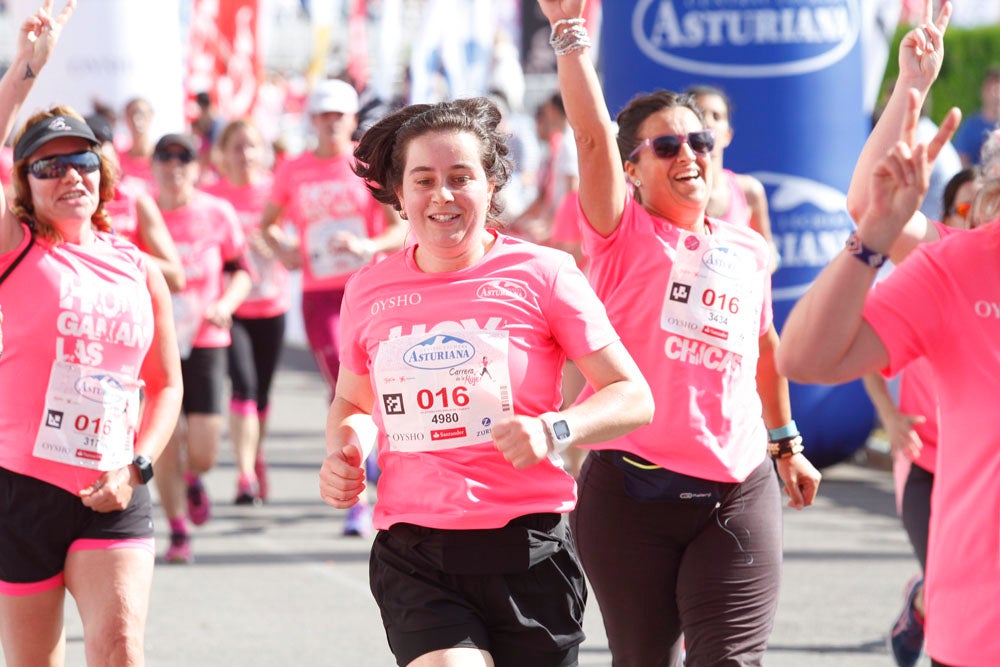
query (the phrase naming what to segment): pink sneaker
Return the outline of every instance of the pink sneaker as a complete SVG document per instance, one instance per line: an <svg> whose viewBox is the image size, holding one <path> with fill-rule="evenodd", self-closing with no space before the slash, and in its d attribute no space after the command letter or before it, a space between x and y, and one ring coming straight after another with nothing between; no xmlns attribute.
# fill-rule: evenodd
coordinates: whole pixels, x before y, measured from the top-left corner
<svg viewBox="0 0 1000 667"><path fill-rule="evenodd" d="M211 515L211 502L203 485L200 479L196 477L189 481L187 491L187 501L188 515L191 521L196 525L202 525L210 519Z"/></svg>
<svg viewBox="0 0 1000 667"><path fill-rule="evenodd" d="M268 500L268 467L263 452L259 452L255 461L255 472L257 479L257 496L261 502Z"/></svg>
<svg viewBox="0 0 1000 667"><path fill-rule="evenodd" d="M179 564L189 564L193 562L193 557L190 536L185 533L171 533L170 538L170 545L166 552L165 559L168 563Z"/></svg>
<svg viewBox="0 0 1000 667"><path fill-rule="evenodd" d="M238 482L237 494L234 501L235 505L249 505L258 506L262 504L259 493L257 482L251 479L247 476L241 476Z"/></svg>

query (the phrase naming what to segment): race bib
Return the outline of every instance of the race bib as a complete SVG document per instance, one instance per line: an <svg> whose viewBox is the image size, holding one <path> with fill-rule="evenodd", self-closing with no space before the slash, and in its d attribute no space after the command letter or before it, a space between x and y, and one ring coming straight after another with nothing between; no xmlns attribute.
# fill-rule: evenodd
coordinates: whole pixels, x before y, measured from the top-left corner
<svg viewBox="0 0 1000 667"><path fill-rule="evenodd" d="M756 358L759 353L759 332L761 311L763 306L763 267L759 267L752 252L739 246L715 245L696 235L681 230L661 314L661 328L666 331L703 342L750 359Z"/></svg>
<svg viewBox="0 0 1000 667"><path fill-rule="evenodd" d="M141 382L130 377L95 368L59 361L53 363L46 395L45 406L33 451L34 456L75 466L106 471L120 468L132 462L136 427L138 422Z"/></svg>
<svg viewBox="0 0 1000 667"><path fill-rule="evenodd" d="M343 248L338 237L344 234L349 234L363 239L368 237L364 221L360 218L344 218L333 220L325 220L312 223L306 228L306 237L310 271L315 278L322 278L351 273L367 265L369 261Z"/></svg>
<svg viewBox="0 0 1000 667"><path fill-rule="evenodd" d="M507 331L458 330L450 333L415 334L381 342L373 367L377 396L390 448L399 451L434 451L474 445L492 440L492 423L513 415L513 398L511 393L508 362L509 344Z"/></svg>

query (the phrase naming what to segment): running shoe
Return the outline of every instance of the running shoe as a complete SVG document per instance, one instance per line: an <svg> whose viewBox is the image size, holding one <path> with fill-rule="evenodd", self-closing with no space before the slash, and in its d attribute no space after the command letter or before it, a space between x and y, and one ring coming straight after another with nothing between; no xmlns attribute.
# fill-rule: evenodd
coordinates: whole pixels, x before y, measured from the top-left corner
<svg viewBox="0 0 1000 667"><path fill-rule="evenodd" d="M201 525L207 522L211 516L211 502L200 478L193 477L188 481L187 496L187 503L188 515L191 521L196 525Z"/></svg>
<svg viewBox="0 0 1000 667"><path fill-rule="evenodd" d="M165 554L165 559L168 563L181 564L189 564L193 562L193 557L190 536L186 533L171 533L170 538L170 545Z"/></svg>
<svg viewBox="0 0 1000 667"><path fill-rule="evenodd" d="M918 615L914 605L915 599L923 584L923 578L918 576L912 579L907 587L904 607L895 622L889 638L890 647L896 663L900 667L915 667L921 655L924 641L924 621Z"/></svg>
<svg viewBox="0 0 1000 667"><path fill-rule="evenodd" d="M255 461L255 472L257 479L257 496L262 502L267 500L268 494L268 468L266 460L262 451L259 451Z"/></svg>
<svg viewBox="0 0 1000 667"><path fill-rule="evenodd" d="M258 485L251 480L241 478L238 483L237 494L234 501L235 505L252 505L257 506L261 505L261 500L259 496Z"/></svg>
<svg viewBox="0 0 1000 667"><path fill-rule="evenodd" d="M343 536L350 536L367 537L371 535L373 529L372 524L372 520L371 505L366 502L360 502L349 508L343 531Z"/></svg>

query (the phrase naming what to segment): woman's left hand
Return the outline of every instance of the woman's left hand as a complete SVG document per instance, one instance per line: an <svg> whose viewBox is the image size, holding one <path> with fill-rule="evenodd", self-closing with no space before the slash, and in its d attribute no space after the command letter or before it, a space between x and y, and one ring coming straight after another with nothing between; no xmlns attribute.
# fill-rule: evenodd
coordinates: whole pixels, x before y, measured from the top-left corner
<svg viewBox="0 0 1000 667"><path fill-rule="evenodd" d="M790 498L788 506L800 510L812 504L818 491L822 475L803 454L799 453L789 457L777 460L777 469L780 477L784 484L784 491Z"/></svg>
<svg viewBox="0 0 1000 667"><path fill-rule="evenodd" d="M495 446L504 457L508 461L517 469L524 469L537 463L548 456L548 439L543 422L536 417L516 416L493 424L492 433Z"/></svg>
<svg viewBox="0 0 1000 667"><path fill-rule="evenodd" d="M81 498L84 505L98 512L107 512L124 510L129 504L133 495L132 476L132 467L129 465L122 468L106 472L99 477L93 484L79 492Z"/></svg>

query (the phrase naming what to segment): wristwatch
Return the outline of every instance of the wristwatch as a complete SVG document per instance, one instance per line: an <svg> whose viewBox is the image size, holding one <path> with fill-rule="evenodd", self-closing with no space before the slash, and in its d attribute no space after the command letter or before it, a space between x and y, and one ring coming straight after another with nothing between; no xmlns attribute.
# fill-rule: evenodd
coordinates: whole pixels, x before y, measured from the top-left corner
<svg viewBox="0 0 1000 667"><path fill-rule="evenodd" d="M147 484L152 479L154 474L153 470L152 461L147 457L143 455L137 455L133 460L132 465L135 467L139 474L140 480L143 485Z"/></svg>
<svg viewBox="0 0 1000 667"><path fill-rule="evenodd" d="M571 443L571 432L567 421L557 412L548 412L540 415L539 418L545 426L548 435L550 439L550 451L561 452L565 450Z"/></svg>

